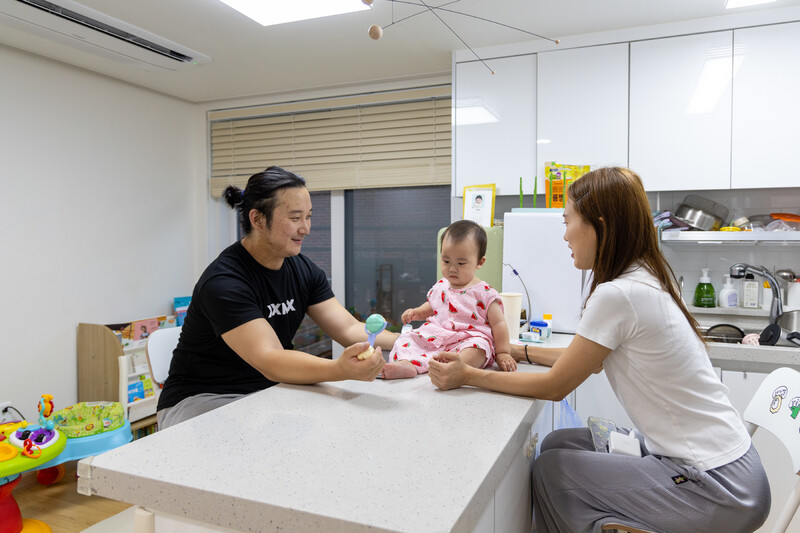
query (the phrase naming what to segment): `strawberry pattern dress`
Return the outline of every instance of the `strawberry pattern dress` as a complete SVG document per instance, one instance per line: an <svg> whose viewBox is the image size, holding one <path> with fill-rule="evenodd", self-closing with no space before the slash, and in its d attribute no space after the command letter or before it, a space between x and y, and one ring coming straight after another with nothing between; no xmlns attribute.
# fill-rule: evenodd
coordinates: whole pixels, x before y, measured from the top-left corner
<svg viewBox="0 0 800 533"><path fill-rule="evenodd" d="M502 306L502 302L497 291L484 281L463 289L453 289L448 280L442 278L428 291L427 300L431 305L433 314L417 329L399 336L395 342L389 356L390 363L408 359L416 367L418 375L428 372L428 361L441 351L458 352L464 348L473 347L485 350L486 358L482 368L487 368L495 362L495 352L491 329L487 315L489 306L496 300Z"/></svg>

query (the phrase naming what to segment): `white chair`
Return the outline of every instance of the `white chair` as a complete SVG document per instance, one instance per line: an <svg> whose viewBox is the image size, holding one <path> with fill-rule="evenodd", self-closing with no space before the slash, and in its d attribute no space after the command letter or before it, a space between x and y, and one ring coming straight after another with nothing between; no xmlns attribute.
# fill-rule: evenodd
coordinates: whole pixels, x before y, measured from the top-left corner
<svg viewBox="0 0 800 533"><path fill-rule="evenodd" d="M760 385L744 412L744 419L750 425L749 430L752 435L758 427L764 428L777 437L786 448L791 458L793 470L800 477L800 373L790 368L779 368L768 375ZM772 530L773 533L785 532L800 505L800 478L796 480L795 485Z"/></svg>
<svg viewBox="0 0 800 533"><path fill-rule="evenodd" d="M147 360L151 375L151 379L158 385L162 385L168 376L170 363L173 355L173 350L176 348L181 331L181 327L174 327L159 329L150 334L147 340L146 347Z"/></svg>

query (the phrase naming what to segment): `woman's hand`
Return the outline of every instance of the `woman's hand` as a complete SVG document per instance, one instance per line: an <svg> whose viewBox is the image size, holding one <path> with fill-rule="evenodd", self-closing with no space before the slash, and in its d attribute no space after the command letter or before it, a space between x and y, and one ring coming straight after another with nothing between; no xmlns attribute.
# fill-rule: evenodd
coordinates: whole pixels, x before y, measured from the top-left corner
<svg viewBox="0 0 800 533"><path fill-rule="evenodd" d="M382 372L385 362L383 358L381 348L376 347L372 356L362 360L358 360L358 355L369 349L369 342L360 342L352 345L345 349L341 356L337 359L337 363L344 376L345 379L352 379L362 381L372 381Z"/></svg>
<svg viewBox="0 0 800 533"><path fill-rule="evenodd" d="M429 373L432 383L439 388L443 390L448 390L456 388L466 384L467 376L470 367L463 362L457 353L447 352L439 352L429 363Z"/></svg>
<svg viewBox="0 0 800 533"><path fill-rule="evenodd" d="M503 371L508 372L516 371L517 367L516 361L513 356L508 353L496 353L496 363L498 367Z"/></svg>

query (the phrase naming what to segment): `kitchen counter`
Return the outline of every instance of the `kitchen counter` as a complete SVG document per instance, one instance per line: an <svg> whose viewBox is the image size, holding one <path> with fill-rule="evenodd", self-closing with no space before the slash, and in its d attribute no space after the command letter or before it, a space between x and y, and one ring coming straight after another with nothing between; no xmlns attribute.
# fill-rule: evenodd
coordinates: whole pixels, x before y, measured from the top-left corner
<svg viewBox="0 0 800 533"><path fill-rule="evenodd" d="M781 367L790 367L800 371L800 347L778 346L758 346L712 342L708 344L708 352L713 365L724 370L762 372L767 373Z"/></svg>
<svg viewBox="0 0 800 533"><path fill-rule="evenodd" d="M757 346L737 344L710 342L707 346L708 353L713 365L722 369L734 371L769 372L780 367L790 367L800 371L800 347L794 346ZM551 344L543 343L539 346L563 347L568 345L574 335L567 334L555 334Z"/></svg>
<svg viewBox="0 0 800 533"><path fill-rule="evenodd" d="M531 426L544 402L467 388L444 392L435 388L426 374L412 379L366 383L353 381L306 386L279 385L101 455L79 463L79 491L127 502L191 521L236 531L421 532L468 531L528 531L530 527L530 487L528 470ZM519 372L543 371L547 368L521 364ZM502 505L516 505L514 512L502 512Z"/></svg>

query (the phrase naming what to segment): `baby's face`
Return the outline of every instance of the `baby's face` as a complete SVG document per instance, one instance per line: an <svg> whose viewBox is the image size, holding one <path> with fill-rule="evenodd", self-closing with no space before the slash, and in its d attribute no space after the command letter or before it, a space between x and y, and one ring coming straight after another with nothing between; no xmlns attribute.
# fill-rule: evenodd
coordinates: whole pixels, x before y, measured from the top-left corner
<svg viewBox="0 0 800 533"><path fill-rule="evenodd" d="M478 245L475 239L469 238L454 243L450 238L445 238L442 244L441 263L442 276L448 280L452 288L461 288L466 286L474 279L477 270L483 262L483 258L478 258Z"/></svg>

